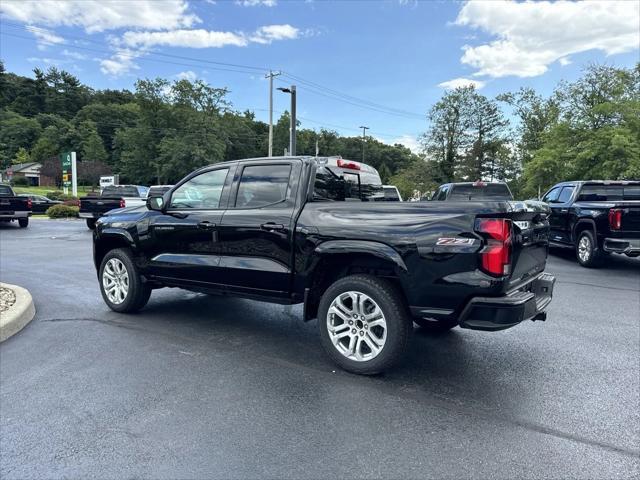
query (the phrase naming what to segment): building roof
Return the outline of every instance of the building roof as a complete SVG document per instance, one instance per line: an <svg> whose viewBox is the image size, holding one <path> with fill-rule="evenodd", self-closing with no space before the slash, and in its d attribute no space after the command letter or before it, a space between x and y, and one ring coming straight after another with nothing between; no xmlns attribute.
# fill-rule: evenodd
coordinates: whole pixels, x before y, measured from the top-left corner
<svg viewBox="0 0 640 480"><path fill-rule="evenodd" d="M6 172L7 170L11 170L14 172L18 172L35 166L37 167L41 167L42 165L38 162L26 162L28 163L15 164L10 166L4 170Z"/></svg>

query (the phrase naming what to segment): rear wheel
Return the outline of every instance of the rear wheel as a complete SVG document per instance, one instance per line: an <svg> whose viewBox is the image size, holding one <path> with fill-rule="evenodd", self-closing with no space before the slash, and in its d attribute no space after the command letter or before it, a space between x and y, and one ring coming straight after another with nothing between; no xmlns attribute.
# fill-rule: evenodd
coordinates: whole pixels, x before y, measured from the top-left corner
<svg viewBox="0 0 640 480"><path fill-rule="evenodd" d="M441 333L446 332L457 326L458 322L455 320L429 320L422 318L413 318L413 322L417 324L423 331L431 333Z"/></svg>
<svg viewBox="0 0 640 480"><path fill-rule="evenodd" d="M101 293L107 306L116 312L125 313L136 312L145 306L149 299L152 290L143 280L131 257L130 251L126 249L115 249L108 252L102 260L99 276Z"/></svg>
<svg viewBox="0 0 640 480"><path fill-rule="evenodd" d="M582 266L590 268L599 266L601 262L602 258L596 242L595 237L592 232L588 230L584 230L579 234L576 246L576 256L578 261Z"/></svg>
<svg viewBox="0 0 640 480"><path fill-rule="evenodd" d="M18 219L19 227L21 228L25 228L28 226L29 222L29 218L20 218Z"/></svg>
<svg viewBox="0 0 640 480"><path fill-rule="evenodd" d="M96 225L96 219L91 218L87 218L86 221L87 227L92 230L94 230Z"/></svg>
<svg viewBox="0 0 640 480"><path fill-rule="evenodd" d="M403 298L394 285L385 280L367 275L354 275L340 279L330 286L321 298L318 314L318 320L322 345L333 361L347 371L360 374L376 374L388 369L400 361L407 347L411 330L411 323Z"/></svg>

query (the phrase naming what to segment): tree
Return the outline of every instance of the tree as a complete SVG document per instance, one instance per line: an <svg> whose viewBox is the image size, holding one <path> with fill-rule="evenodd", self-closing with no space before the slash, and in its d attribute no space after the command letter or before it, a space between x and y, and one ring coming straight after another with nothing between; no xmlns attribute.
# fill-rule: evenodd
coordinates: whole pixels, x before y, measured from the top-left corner
<svg viewBox="0 0 640 480"><path fill-rule="evenodd" d="M25 148L21 147L20 147L17 152L12 162L12 164L16 165L17 164L21 164L30 162L30 157L29 153Z"/></svg>
<svg viewBox="0 0 640 480"><path fill-rule="evenodd" d="M6 168L15 157L20 148L30 150L38 139L41 133L41 128L39 124L36 120L24 117L11 111L0 111L0 162L2 167Z"/></svg>
<svg viewBox="0 0 640 480"><path fill-rule="evenodd" d="M101 138L98 134L95 123L86 120L79 125L79 133L81 140L81 160L84 161L98 162L103 163L107 160L108 156Z"/></svg>

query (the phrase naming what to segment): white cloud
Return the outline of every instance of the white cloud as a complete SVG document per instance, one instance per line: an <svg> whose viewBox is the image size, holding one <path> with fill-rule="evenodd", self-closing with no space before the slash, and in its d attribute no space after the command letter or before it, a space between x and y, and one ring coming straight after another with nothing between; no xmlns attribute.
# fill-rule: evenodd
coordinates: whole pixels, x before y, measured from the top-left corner
<svg viewBox="0 0 640 480"><path fill-rule="evenodd" d="M142 55L142 53L127 49L119 49L108 59L100 59L100 69L104 74L112 76L120 76L140 68L134 61L137 57Z"/></svg>
<svg viewBox="0 0 640 480"><path fill-rule="evenodd" d="M567 57L562 57L558 60L561 66L566 66L572 63L572 61Z"/></svg>
<svg viewBox="0 0 640 480"><path fill-rule="evenodd" d="M120 28L141 28L150 30L183 28L192 26L201 21L195 14L188 13L189 6L187 0L138 0L134 2L127 0L114 0L107 2L103 0L1 0L0 5L0 12L4 16L21 22L54 26L78 26L84 28L86 32L91 33Z"/></svg>
<svg viewBox="0 0 640 480"><path fill-rule="evenodd" d="M235 4L247 7L260 6L273 7L277 5L277 0L236 0Z"/></svg>
<svg viewBox="0 0 640 480"><path fill-rule="evenodd" d="M45 50L48 46L52 45L65 43L65 39L46 29L29 25L25 28L30 32L36 37L37 44L39 50Z"/></svg>
<svg viewBox="0 0 640 480"><path fill-rule="evenodd" d="M288 24L282 24L280 25L273 25L263 26L257 29L255 33L251 37L251 41L258 43L265 44L271 43L273 41L291 39L296 39L299 35L299 29Z"/></svg>
<svg viewBox="0 0 640 480"><path fill-rule="evenodd" d="M122 38L122 43L130 47L149 47L158 45L163 46L199 48L218 48L230 45L235 46L246 46L248 42L244 35L232 32L212 31L201 29L195 29L191 30L174 30L158 32L137 32L131 31L125 32Z"/></svg>
<svg viewBox="0 0 640 480"><path fill-rule="evenodd" d="M493 77L515 76L528 77L540 75L546 72L550 64L563 58L567 61L569 55L592 50L600 50L609 55L631 51L638 48L640 41L640 2L636 1L516 2L495 2L470 0L461 8L455 24L482 30L497 38L489 43L476 46L465 45L461 62L477 69L476 75L487 75Z"/></svg>
<svg viewBox="0 0 640 480"><path fill-rule="evenodd" d="M444 89L454 89L462 87L472 86L476 89L480 89L484 87L486 83L483 81L464 78L455 78L438 84L438 86Z"/></svg>
<svg viewBox="0 0 640 480"><path fill-rule="evenodd" d="M156 32L139 32L131 31L125 32L120 41L125 45L132 48L147 48L155 46L164 46L198 48L219 48L227 46L245 47L251 42L263 44L268 44L278 40L293 39L298 38L299 30L293 26L285 24L286 25L269 25L260 27L253 33L249 35L239 32L212 31L203 29L175 30Z"/></svg>
<svg viewBox="0 0 640 480"><path fill-rule="evenodd" d="M391 144L396 144L398 143L403 145L411 150L412 152L417 154L421 152L421 147L417 137L411 135L405 134L393 140Z"/></svg>
<svg viewBox="0 0 640 480"><path fill-rule="evenodd" d="M86 55L76 52L65 49L60 53L65 56L79 60L84 60L88 58Z"/></svg>
<svg viewBox="0 0 640 480"><path fill-rule="evenodd" d="M195 81L197 78L197 74L190 70L188 71L184 71L177 74L176 77L180 80L187 80L191 82Z"/></svg>

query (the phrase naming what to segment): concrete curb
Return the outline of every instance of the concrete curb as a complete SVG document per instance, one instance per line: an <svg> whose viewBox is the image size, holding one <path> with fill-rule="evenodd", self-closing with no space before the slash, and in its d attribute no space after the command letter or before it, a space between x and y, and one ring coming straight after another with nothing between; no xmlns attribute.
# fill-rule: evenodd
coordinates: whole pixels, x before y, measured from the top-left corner
<svg viewBox="0 0 640 480"><path fill-rule="evenodd" d="M0 343L17 333L33 319L35 315L35 308L31 294L25 289L21 287L0 282L0 286L11 289L14 292L16 299L15 303L7 310L0 314Z"/></svg>

